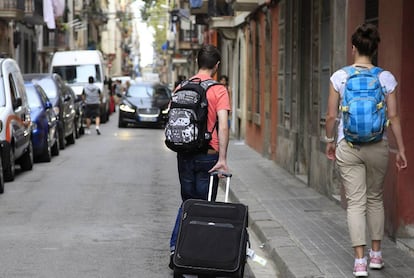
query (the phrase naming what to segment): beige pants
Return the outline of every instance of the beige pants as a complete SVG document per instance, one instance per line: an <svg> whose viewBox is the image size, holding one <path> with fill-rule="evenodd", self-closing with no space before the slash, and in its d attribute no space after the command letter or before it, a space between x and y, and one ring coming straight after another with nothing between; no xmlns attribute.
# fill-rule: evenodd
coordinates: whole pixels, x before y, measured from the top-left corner
<svg viewBox="0 0 414 278"><path fill-rule="evenodd" d="M371 240L382 240L384 233L384 218L383 195L383 183L387 168L389 154L388 149L388 142L385 140L375 143L352 147L344 140L340 140L336 150L336 160L345 190L345 194L347 199L347 217L350 236L353 247L367 244L366 235L366 226L368 226L368 232Z"/></svg>

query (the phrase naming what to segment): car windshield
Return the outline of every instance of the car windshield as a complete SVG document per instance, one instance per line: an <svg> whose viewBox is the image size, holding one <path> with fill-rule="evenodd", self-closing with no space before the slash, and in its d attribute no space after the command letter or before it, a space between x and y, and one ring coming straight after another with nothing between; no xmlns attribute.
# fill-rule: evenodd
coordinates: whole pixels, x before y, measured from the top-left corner
<svg viewBox="0 0 414 278"><path fill-rule="evenodd" d="M26 89L27 98L28 98L29 107L32 109L37 108L41 108L42 106L42 104L40 98L33 85L25 85Z"/></svg>
<svg viewBox="0 0 414 278"><path fill-rule="evenodd" d="M154 89L150 86L141 85L133 86L135 85L131 86L130 86L126 94L127 97L142 98L151 98L153 97Z"/></svg>
<svg viewBox="0 0 414 278"><path fill-rule="evenodd" d="M55 84L53 80L49 78L41 78L43 79L36 80L36 83L41 86L50 100L55 99L57 96L57 89Z"/></svg>
<svg viewBox="0 0 414 278"><path fill-rule="evenodd" d="M70 84L79 83L88 83L88 78L91 76L95 78L95 82L102 82L102 78L99 69L99 65L95 64L89 64L87 65L78 65L56 66L53 67L53 73L59 74L66 82Z"/></svg>

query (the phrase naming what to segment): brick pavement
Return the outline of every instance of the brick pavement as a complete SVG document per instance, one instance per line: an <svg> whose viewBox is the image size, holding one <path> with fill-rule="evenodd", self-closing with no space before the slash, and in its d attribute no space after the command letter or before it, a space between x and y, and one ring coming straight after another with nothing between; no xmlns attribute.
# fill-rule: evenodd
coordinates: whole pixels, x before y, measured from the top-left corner
<svg viewBox="0 0 414 278"><path fill-rule="evenodd" d="M320 277L329 278L352 277L353 255L347 228L346 213L337 203L318 193L280 167L272 161L262 157L256 152L241 142L232 140L229 145L229 166L233 176L230 194L232 199L247 204L249 208L249 226L258 236L260 241L264 243L264 249L269 257L276 265L282 277L318 278ZM383 242L383 252L385 267L380 271L369 271L369 277L376 278L390 277L394 278L403 277L414 277L414 257L408 255L408 251L402 251L391 239L385 238Z"/></svg>

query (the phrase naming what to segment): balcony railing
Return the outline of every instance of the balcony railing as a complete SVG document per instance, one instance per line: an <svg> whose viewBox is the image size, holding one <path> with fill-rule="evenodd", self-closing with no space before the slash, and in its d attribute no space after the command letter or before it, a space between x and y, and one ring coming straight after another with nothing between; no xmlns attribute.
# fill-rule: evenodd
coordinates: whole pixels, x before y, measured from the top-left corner
<svg viewBox="0 0 414 278"><path fill-rule="evenodd" d="M181 50L191 50L198 49L200 48L199 43L198 35L196 30L180 30L179 36L178 49Z"/></svg>
<svg viewBox="0 0 414 278"><path fill-rule="evenodd" d="M43 24L43 1L41 0L25 0L25 11L24 20L29 23L35 25L33 24L37 24L39 25Z"/></svg>
<svg viewBox="0 0 414 278"><path fill-rule="evenodd" d="M23 18L25 10L25 0L1 0L0 3L0 18L5 19L17 19L19 20Z"/></svg>
<svg viewBox="0 0 414 278"><path fill-rule="evenodd" d="M213 17L216 16L229 16L233 15L233 10L230 4L226 3L226 1L224 0L190 0L190 13L194 15L208 15Z"/></svg>
<svg viewBox="0 0 414 278"><path fill-rule="evenodd" d="M69 35L65 32L61 32L56 29L54 30L49 30L45 27L43 30L43 43L40 47L41 49L39 50L47 52L59 50L63 50L68 47L69 41Z"/></svg>

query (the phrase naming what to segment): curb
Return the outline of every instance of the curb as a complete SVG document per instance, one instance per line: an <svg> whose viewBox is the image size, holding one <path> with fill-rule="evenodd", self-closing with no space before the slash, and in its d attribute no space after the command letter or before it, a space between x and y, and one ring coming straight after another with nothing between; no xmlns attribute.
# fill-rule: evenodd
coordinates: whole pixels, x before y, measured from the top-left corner
<svg viewBox="0 0 414 278"><path fill-rule="evenodd" d="M238 185L230 188L230 198L238 202L248 205L249 209L249 228L257 235L259 239L264 245L264 250L270 261L271 259L282 277L293 278L299 277L304 278L318 278L324 276L314 263L298 245L294 241L286 230L281 224L271 217L267 210L263 207L258 199L249 191L248 186L241 181L237 176L233 175L233 183ZM297 263L298 259L301 262L299 268Z"/></svg>

